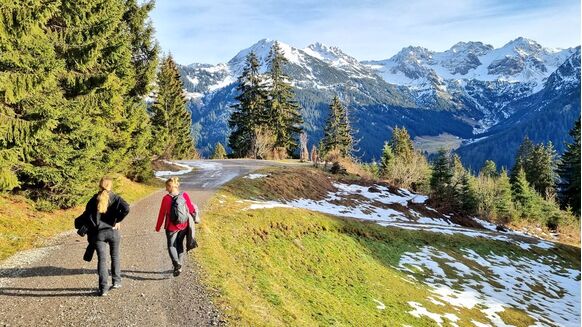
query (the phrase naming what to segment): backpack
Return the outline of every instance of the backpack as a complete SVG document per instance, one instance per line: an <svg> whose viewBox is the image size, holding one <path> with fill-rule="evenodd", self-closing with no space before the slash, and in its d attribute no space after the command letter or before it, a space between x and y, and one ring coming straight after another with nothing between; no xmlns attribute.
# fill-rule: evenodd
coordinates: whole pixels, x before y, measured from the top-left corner
<svg viewBox="0 0 582 327"><path fill-rule="evenodd" d="M170 211L170 219L172 223L176 225L178 224L182 224L188 221L190 215L188 206L187 206L185 197L181 191L178 195L172 196L172 203Z"/></svg>

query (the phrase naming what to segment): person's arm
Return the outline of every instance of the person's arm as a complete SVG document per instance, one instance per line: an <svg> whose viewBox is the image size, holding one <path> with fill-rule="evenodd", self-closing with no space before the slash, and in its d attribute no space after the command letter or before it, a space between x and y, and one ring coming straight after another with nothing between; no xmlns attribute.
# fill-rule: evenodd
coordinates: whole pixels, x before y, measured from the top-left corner
<svg viewBox="0 0 582 327"><path fill-rule="evenodd" d="M130 206L122 197L118 196L117 197L117 208L118 216L116 220L118 224L119 223L129 214L130 210Z"/></svg>
<svg viewBox="0 0 582 327"><path fill-rule="evenodd" d="M159 212L157 221L156 228L155 227L156 232L159 232L162 225L164 221L166 215L167 209L166 205L167 201L165 196L162 200L162 201Z"/></svg>
<svg viewBox="0 0 582 327"><path fill-rule="evenodd" d="M189 211L193 216L198 210L198 209L196 205L192 203L192 202L188 194L189 193L184 192L183 195L186 201L186 203L189 209Z"/></svg>

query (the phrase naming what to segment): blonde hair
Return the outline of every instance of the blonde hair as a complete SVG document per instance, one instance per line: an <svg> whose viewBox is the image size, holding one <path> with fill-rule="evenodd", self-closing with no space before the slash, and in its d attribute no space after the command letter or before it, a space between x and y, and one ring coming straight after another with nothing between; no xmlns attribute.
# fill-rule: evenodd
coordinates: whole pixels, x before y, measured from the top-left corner
<svg viewBox="0 0 582 327"><path fill-rule="evenodd" d="M178 189L180 185L179 178L177 177L172 177L168 179L165 184L167 185L165 186L171 190L176 189L176 190Z"/></svg>
<svg viewBox="0 0 582 327"><path fill-rule="evenodd" d="M113 180L109 177L105 176L100 180L99 185L100 190L97 197L97 211L100 213L105 213L107 210L109 202L109 193L111 192L113 184Z"/></svg>

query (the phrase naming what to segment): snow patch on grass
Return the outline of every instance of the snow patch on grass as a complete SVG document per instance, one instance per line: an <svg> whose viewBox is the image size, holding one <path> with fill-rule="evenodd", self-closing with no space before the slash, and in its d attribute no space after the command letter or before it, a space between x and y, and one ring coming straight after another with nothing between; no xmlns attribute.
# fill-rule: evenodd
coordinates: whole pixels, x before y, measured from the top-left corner
<svg viewBox="0 0 582 327"><path fill-rule="evenodd" d="M495 326L504 326L505 323L499 314L509 307L523 310L540 325L580 326L580 286L580 271L562 267L557 257L550 255L533 259L525 257L513 258L492 253L482 256L469 249L463 249L463 262L430 246L425 246L418 252L405 253L400 260L399 269L430 286L435 297L428 298L432 303L445 302L457 307L478 308ZM418 307L413 306L415 315L425 315L440 323L436 318ZM412 266L421 266L420 271Z"/></svg>
<svg viewBox="0 0 582 327"><path fill-rule="evenodd" d="M253 179L258 179L270 176L265 174L260 174L256 173L258 174L250 174L243 177L243 178L248 179L255 180Z"/></svg>

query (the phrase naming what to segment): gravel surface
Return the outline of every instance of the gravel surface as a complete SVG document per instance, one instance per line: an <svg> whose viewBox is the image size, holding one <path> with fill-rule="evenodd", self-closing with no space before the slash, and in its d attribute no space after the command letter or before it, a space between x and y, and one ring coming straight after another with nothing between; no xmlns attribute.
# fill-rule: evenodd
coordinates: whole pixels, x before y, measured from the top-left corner
<svg viewBox="0 0 582 327"><path fill-rule="evenodd" d="M182 274L177 277L172 277L172 265L167 253L164 233L154 231L158 211L164 192L161 190L132 205L130 214L122 224L121 256L122 288L110 291L106 297L96 296L98 280L96 272L97 258L89 263L82 260L87 240L70 231L48 241L45 247L19 253L0 264L0 326L212 326L225 324L223 316L213 304L209 291L200 283L198 266L191 256L187 258ZM213 161L209 168L199 162L187 162L193 166L199 166L194 172L183 176L183 188L202 209L202 218L204 218L203 205L220 185L235 177L248 173L270 163L241 160Z"/></svg>

